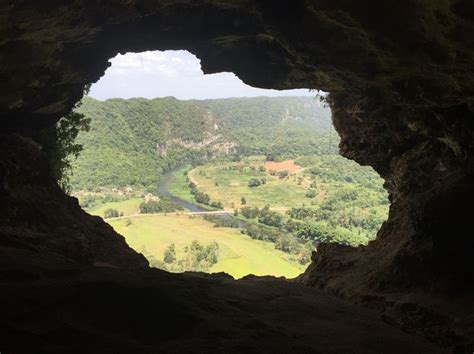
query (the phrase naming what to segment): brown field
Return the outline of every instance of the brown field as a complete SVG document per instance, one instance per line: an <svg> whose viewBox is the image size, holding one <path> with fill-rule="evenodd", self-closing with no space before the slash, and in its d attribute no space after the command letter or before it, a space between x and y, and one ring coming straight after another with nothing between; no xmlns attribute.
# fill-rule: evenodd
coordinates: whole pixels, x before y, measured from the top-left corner
<svg viewBox="0 0 474 354"><path fill-rule="evenodd" d="M270 170L279 171L288 170L290 174L292 174L297 172L302 169L301 168L300 166L295 164L294 160L288 160L280 162L269 161L265 161L264 166L268 173Z"/></svg>

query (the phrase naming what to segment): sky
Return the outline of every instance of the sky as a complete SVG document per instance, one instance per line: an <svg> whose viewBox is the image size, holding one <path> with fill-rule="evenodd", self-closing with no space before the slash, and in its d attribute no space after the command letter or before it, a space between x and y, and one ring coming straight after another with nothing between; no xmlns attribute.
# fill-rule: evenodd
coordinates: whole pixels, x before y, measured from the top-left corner
<svg viewBox="0 0 474 354"><path fill-rule="evenodd" d="M104 76L90 88L89 96L101 100L117 97L124 98L140 97L149 98L172 96L182 100L191 99L225 98L230 97L279 96L313 96L317 94L306 89L280 91L255 88L244 84L235 74L227 72L204 75L201 69L200 60L188 51L182 50L178 51L160 51L120 54L109 60L112 64L106 71Z"/></svg>

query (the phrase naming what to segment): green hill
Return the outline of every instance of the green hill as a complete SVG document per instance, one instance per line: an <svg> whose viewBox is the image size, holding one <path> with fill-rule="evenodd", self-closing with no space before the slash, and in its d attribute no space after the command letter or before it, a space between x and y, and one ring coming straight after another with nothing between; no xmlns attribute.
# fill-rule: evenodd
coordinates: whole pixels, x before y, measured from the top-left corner
<svg viewBox="0 0 474 354"><path fill-rule="evenodd" d="M311 97L268 97L181 101L171 97L152 99L110 99L102 102L85 96L79 111L91 119L91 131L79 134L78 141L84 148L79 158L73 162L74 174L71 179L73 190L90 189L98 187L122 187L127 185L149 187L155 186L160 174L185 163L191 163L222 155L249 155L254 154L273 155L286 158L307 155L336 153L338 143L334 133L330 136L330 110Z"/></svg>

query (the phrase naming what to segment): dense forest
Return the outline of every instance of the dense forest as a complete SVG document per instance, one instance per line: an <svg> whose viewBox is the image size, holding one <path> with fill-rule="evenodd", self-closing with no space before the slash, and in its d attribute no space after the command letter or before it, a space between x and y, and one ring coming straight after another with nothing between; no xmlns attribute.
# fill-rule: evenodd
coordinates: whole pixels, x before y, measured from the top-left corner
<svg viewBox="0 0 474 354"><path fill-rule="evenodd" d="M74 173L69 180L73 190L92 190L98 187L108 187L112 188L130 186L143 187L153 192L161 174L185 163L196 164L216 156L236 156L256 154L274 156L278 159L293 158L303 155L336 154L338 140L336 135L331 129L330 110L313 97L268 97L181 101L171 97L148 100L142 98L128 99L112 99L101 101L86 97L78 111L90 120L90 130L79 134L77 141L84 148L78 159L73 162Z"/></svg>

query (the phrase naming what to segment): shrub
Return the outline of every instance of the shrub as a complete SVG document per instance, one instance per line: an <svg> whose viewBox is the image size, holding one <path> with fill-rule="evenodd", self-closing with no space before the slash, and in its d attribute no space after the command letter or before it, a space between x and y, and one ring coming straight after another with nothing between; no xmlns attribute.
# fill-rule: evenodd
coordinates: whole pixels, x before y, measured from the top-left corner
<svg viewBox="0 0 474 354"><path fill-rule="evenodd" d="M120 214L118 210L117 209L109 208L104 211L104 218L110 218L119 217Z"/></svg>
<svg viewBox="0 0 474 354"><path fill-rule="evenodd" d="M218 209L222 209L220 210L224 209L222 202L218 201L220 202L213 202L209 205L212 207Z"/></svg>
<svg viewBox="0 0 474 354"><path fill-rule="evenodd" d="M259 214L259 208L246 207L242 207L244 208L241 208L241 213L244 217L248 219L252 219L256 218Z"/></svg>
<svg viewBox="0 0 474 354"><path fill-rule="evenodd" d="M259 186L263 183L260 182L262 181L257 178L251 178L248 183L248 187L250 187L250 188Z"/></svg>
<svg viewBox="0 0 474 354"><path fill-rule="evenodd" d="M313 198L316 197L317 194L315 190L312 189L307 191L306 190L305 197L309 198Z"/></svg>
<svg viewBox="0 0 474 354"><path fill-rule="evenodd" d="M208 221L214 224L214 227L225 227L236 228L240 228L241 224L239 220L232 217L225 217L217 215L213 215L209 214L210 215L204 215L204 220Z"/></svg>

